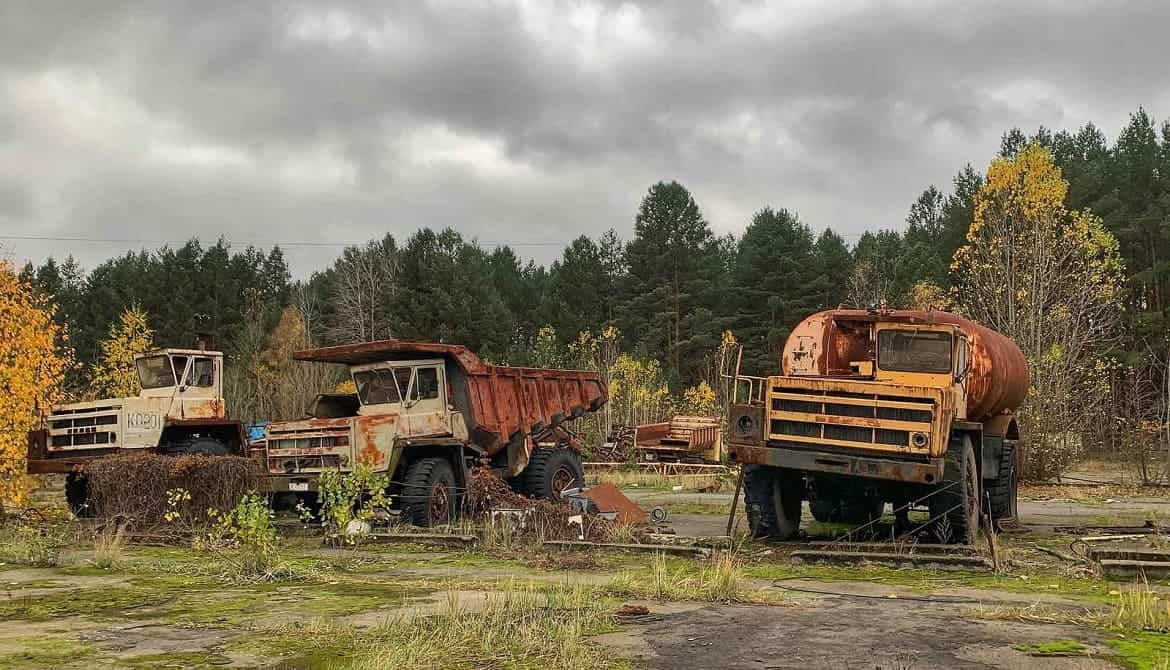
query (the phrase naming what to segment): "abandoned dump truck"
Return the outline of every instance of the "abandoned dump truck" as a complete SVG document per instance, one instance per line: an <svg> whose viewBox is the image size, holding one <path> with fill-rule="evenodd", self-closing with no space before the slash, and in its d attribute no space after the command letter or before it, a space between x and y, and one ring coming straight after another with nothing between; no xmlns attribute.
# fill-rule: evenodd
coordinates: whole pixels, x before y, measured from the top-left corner
<svg viewBox="0 0 1170 670"><path fill-rule="evenodd" d="M213 455L241 454L245 444L243 427L240 421L227 418L222 391L223 353L197 349L162 349L134 356L141 389L137 397L94 400L54 406L43 422L44 428L29 433L28 472L33 473L66 473L66 499L76 512L84 505L88 494L84 476L76 467L93 459L134 450L174 455L198 454Z"/></svg>
<svg viewBox="0 0 1170 670"><path fill-rule="evenodd" d="M534 497L551 498L568 489L583 485L583 472L575 441L565 424L601 407L607 401L607 391L593 372L509 367L486 364L464 346L395 340L304 350L293 355L296 360L348 365L357 392L319 395L305 420L271 423L267 428L266 456L270 490L279 497L316 491L319 474L327 470L349 471L358 462L390 475L390 498L405 519L420 527L444 524L457 516L472 466L486 466L511 481L515 488Z"/></svg>
<svg viewBox="0 0 1170 670"><path fill-rule="evenodd" d="M1013 413L1025 397L1029 384L1028 367L1019 347L1002 335L956 315L937 311L835 310L812 314L793 329L782 351L781 375L764 378L738 376L729 421L731 458L744 466L744 487L750 526L755 535L788 539L798 531L802 500L808 500L815 518L860 524L879 516L886 501L904 514L909 505L929 507L935 530L952 541L969 542L977 531L982 509L996 520L1016 515L1017 451L1018 429ZM747 389L748 402L740 402L739 390Z"/></svg>

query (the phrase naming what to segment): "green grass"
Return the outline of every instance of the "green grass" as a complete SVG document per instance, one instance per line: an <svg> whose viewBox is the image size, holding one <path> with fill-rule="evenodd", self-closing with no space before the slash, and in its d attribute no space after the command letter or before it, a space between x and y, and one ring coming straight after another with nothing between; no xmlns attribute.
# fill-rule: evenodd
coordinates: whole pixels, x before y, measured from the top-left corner
<svg viewBox="0 0 1170 670"><path fill-rule="evenodd" d="M403 667L422 670L490 668L542 669L547 668L587 668L601 670L631 670L630 663L590 640L591 636L615 630L612 612L619 604L584 586L501 584L500 590L490 594L482 607L467 608L452 597L440 603L438 612L428 616L390 615L382 625L361 629L321 618L251 633L234 646L237 650L279 660L279 666L333 670L359 670Z"/></svg>
<svg viewBox="0 0 1170 670"><path fill-rule="evenodd" d="M1133 670L1170 670L1170 636L1164 633L1148 631L1143 631L1121 635L1108 641L1109 646L1117 652L1120 661L1127 667Z"/></svg>
<svg viewBox="0 0 1170 670"><path fill-rule="evenodd" d="M23 640L19 643L20 650L0 655L0 668L18 668L30 670L54 670L79 661L84 661L96 655L96 649L91 644L55 639L38 638Z"/></svg>
<svg viewBox="0 0 1170 670"><path fill-rule="evenodd" d="M1116 592L1108 598L1109 607L1077 611L1043 606L984 608L973 612L976 616L989 619L1068 624L1093 627L1114 634L1108 643L1117 652L1120 661L1130 668L1141 670L1170 670L1170 600L1143 584L1132 590Z"/></svg>
<svg viewBox="0 0 1170 670"><path fill-rule="evenodd" d="M746 584L743 571L736 557L730 553L723 553L714 561L700 562L667 558L660 554L654 557L648 568L623 572L614 578L602 588L606 594L626 598L640 598L669 601L746 602L779 602L780 594L753 590Z"/></svg>
<svg viewBox="0 0 1170 670"><path fill-rule="evenodd" d="M980 572L950 571L938 571L915 568L896 568L870 565L848 566L776 563L769 562L750 565L744 568L744 576L760 579L783 579L800 578L824 581L862 581L908 587L923 592L941 592L954 587L995 590L1026 594L1044 593L1076 598L1091 602L1109 602L1111 587L1104 581L1048 575L1029 576L1025 579L1014 575L999 575Z"/></svg>

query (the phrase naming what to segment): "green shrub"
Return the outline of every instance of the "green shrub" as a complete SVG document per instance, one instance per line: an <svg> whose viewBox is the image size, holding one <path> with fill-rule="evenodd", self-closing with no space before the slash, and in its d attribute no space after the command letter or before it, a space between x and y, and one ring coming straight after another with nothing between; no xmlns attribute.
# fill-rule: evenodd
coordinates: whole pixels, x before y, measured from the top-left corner
<svg viewBox="0 0 1170 670"><path fill-rule="evenodd" d="M320 516L325 528L326 537L332 541L353 544L360 538L362 532L350 533L350 524L356 521L363 527L380 511L387 511L391 505L386 493L390 480L385 473L375 473L371 465L358 463L348 474L333 470L323 471L318 481L318 497L320 504ZM299 507L303 518L308 517L308 510Z"/></svg>
<svg viewBox="0 0 1170 670"><path fill-rule="evenodd" d="M39 567L54 567L59 565L61 550L72 540L72 530L68 524L47 522L34 524L21 520L4 523L0 527L0 562L7 562Z"/></svg>

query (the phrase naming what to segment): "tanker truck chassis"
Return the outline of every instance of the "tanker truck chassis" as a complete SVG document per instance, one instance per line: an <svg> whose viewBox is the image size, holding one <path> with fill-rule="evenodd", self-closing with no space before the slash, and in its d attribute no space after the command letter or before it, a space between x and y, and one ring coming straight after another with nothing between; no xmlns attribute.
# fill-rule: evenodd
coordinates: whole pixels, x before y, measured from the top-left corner
<svg viewBox="0 0 1170 670"><path fill-rule="evenodd" d="M421 527L445 524L458 516L473 466L489 468L532 497L551 498L584 484L581 458L567 423L601 407L608 398L596 372L491 366L460 345L388 340L296 352L296 360L347 365L357 393L319 395L306 420L271 423L266 430L265 460L270 491L278 497L277 506L296 497L311 507L316 501L320 474L328 470L350 472L358 462L390 476L389 498L405 519Z"/></svg>
<svg viewBox="0 0 1170 670"><path fill-rule="evenodd" d="M836 310L812 315L795 328L784 346L781 375L764 378L736 375L736 397L729 412L730 454L744 469L745 500L752 532L757 536L787 539L799 530L802 501L807 500L816 520L862 525L880 518L885 502L891 502L905 524L910 506L928 508L938 540L972 542L984 513L997 520L1016 516L1017 449L1018 431L1013 412L1023 400L1028 386L1027 366L1021 352L1008 338L949 313L882 310Z"/></svg>

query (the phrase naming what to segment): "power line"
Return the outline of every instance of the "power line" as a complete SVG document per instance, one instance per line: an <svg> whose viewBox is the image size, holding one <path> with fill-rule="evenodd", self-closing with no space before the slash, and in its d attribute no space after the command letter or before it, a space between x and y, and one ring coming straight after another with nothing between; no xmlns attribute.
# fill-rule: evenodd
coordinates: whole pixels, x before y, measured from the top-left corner
<svg viewBox="0 0 1170 670"><path fill-rule="evenodd" d="M23 235L0 235L0 239L22 241L80 242L93 243L144 244L184 244L190 240L137 239L125 238L66 237ZM224 239L228 242L235 244L264 245L269 244L284 247L337 247L360 246L369 241L339 241L335 242L321 241L242 240L230 240ZM567 242L557 241L521 241L517 242L484 240L475 240L486 246L565 246Z"/></svg>
<svg viewBox="0 0 1170 670"><path fill-rule="evenodd" d="M169 245L182 245L197 237L185 239L169 239L115 238L61 236L15 235L0 235L0 240L55 242ZM233 240L223 237L228 244L261 246L268 245L284 247L315 247L338 248L364 245L371 240L355 241L297 241L265 240ZM569 242L561 241L515 241L481 240L472 237L472 241L487 246L533 247L559 247L568 246ZM838 237L850 239L863 237L863 233L835 233Z"/></svg>

